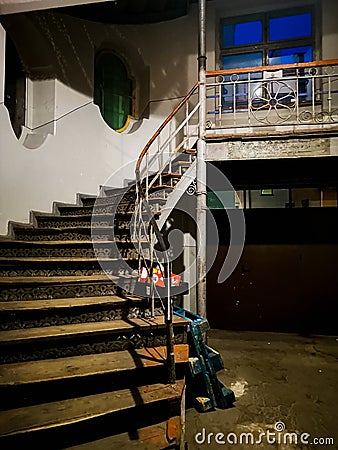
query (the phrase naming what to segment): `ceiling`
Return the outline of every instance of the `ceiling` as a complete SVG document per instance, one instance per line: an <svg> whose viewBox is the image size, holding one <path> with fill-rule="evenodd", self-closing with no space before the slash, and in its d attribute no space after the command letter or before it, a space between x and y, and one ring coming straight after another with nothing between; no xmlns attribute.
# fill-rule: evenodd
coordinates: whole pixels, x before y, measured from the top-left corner
<svg viewBox="0 0 338 450"><path fill-rule="evenodd" d="M190 0L112 0L107 2L60 8L57 10L70 15L85 19L103 23L126 24L136 24L160 22L177 18L187 14L189 6Z"/></svg>

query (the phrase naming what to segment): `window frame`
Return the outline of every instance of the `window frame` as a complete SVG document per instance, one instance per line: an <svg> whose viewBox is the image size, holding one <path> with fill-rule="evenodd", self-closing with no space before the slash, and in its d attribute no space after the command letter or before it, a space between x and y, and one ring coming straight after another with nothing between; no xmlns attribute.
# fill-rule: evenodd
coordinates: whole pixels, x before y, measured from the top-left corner
<svg viewBox="0 0 338 450"><path fill-rule="evenodd" d="M262 52L262 66L269 66L268 54L270 50L283 49L291 47L300 47L310 45L312 46L312 58L314 61L317 57L317 28L316 24L317 16L313 5L301 7L281 9L247 15L242 15L230 17L224 17L220 19L219 38L219 67L223 69L223 56L229 56L255 52ZM311 36L269 41L269 19L274 18L285 17L291 15L304 14L309 13L312 15L312 32ZM262 42L260 43L238 45L236 46L223 46L223 27L226 25L233 25L239 23L251 22L258 20L262 22Z"/></svg>
<svg viewBox="0 0 338 450"><path fill-rule="evenodd" d="M131 75L130 71L129 66L124 59L118 53L113 50L108 48L104 48L99 50L95 55L94 64L94 82L93 97L93 101L98 107L100 111L101 116L105 123L113 130L119 133L126 131L128 129L131 119L133 119L135 115L135 84L134 79ZM97 103L96 98L96 72L100 59L106 55L110 55L113 57L118 59L122 63L127 74L128 80L130 84L129 98L130 100L130 109L124 124L119 128L115 128L109 124L104 115L102 101ZM113 95L117 95L116 93Z"/></svg>

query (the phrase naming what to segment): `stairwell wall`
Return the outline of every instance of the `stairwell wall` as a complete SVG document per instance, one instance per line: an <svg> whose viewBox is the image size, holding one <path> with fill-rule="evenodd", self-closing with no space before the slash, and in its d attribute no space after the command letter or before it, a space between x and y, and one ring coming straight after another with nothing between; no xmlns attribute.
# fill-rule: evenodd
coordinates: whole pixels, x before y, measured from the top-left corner
<svg viewBox="0 0 338 450"><path fill-rule="evenodd" d="M47 12L36 12L28 16L30 27L34 26L45 45L41 45L41 52L48 48L48 55L39 69L32 47L37 43L24 44L25 39L17 39L17 49L28 77L26 105L28 118L18 140L14 134L7 109L4 104L0 104L0 152L1 156L0 181L0 234L6 234L8 221L26 222L30 220L30 210L51 212L53 201L75 203L76 193L97 194L100 185L123 186L125 180L134 179L135 163L144 145L182 97L196 81L196 21L189 17L178 19L176 23L154 24L150 26L120 26L89 23L74 18L64 17L58 23L58 16ZM117 133L104 122L98 107L93 102L94 63L95 53L103 48L110 48L122 55L134 72L135 84L146 81L149 85L143 85L143 91L148 89L147 101L139 102L136 109L137 120L131 132ZM6 21L6 32L1 26L0 66L1 96L4 97L5 35L10 29L14 41L20 33L27 17L20 17L20 27L16 25L13 16L9 25ZM188 50L177 57L177 27L191 31L184 40ZM53 67L48 63L53 60ZM55 120L50 120L52 114Z"/></svg>
<svg viewBox="0 0 338 450"><path fill-rule="evenodd" d="M7 109L0 103L0 151L1 156L0 203L0 234L6 233L8 220L28 222L30 210L51 211L53 201L75 202L77 192L97 194L99 185L108 182L116 186L122 186L125 178L133 179L134 164L142 148L166 116L170 113L180 97L185 95L197 80L197 4L191 4L188 16L171 21L147 25L106 25L85 21L48 11L37 11L27 14L10 15L4 20L0 15L0 21L4 23L4 28L0 27L0 102L4 99L4 53L5 27L15 41L30 82L27 84L28 94L34 91L27 109L32 118L18 141L12 130ZM101 117L98 107L93 103L94 59L96 53L103 48L111 48L124 58L130 67L136 88L134 93L138 101L135 112L137 120L131 132L120 134L109 128ZM254 3L244 0L224 6L223 0L208 2L207 17L207 70L218 68L219 19L223 17L309 4L303 0L274 1L260 0ZM321 5L321 24L322 32L321 49L323 58L336 58L338 45L338 30L334 20L337 7L335 0L314 1L314 5ZM49 124L46 129L29 130L29 124L42 123L44 118ZM50 125L50 115L54 114L54 120ZM46 87L53 90L46 95Z"/></svg>

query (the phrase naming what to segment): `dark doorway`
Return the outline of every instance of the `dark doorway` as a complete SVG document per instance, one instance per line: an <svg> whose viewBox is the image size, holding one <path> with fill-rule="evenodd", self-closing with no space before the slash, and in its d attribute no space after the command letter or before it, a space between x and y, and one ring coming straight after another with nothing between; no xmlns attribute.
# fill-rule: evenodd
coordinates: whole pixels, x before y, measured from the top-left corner
<svg viewBox="0 0 338 450"><path fill-rule="evenodd" d="M25 114L26 92L26 74L22 66L21 60L13 42L7 32L6 37L5 75L5 105L8 110L13 129L17 138L19 138L21 134L22 128L25 124Z"/></svg>

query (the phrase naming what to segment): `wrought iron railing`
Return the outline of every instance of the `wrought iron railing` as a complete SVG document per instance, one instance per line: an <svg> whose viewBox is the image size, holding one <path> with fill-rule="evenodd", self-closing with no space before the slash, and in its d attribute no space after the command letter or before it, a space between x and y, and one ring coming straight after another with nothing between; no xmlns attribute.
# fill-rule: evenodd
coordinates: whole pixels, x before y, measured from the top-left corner
<svg viewBox="0 0 338 450"><path fill-rule="evenodd" d="M133 237L139 244L138 250L139 254L139 272L145 270L149 281L147 294L150 298L152 303L152 311L154 311L155 298L165 299L164 310L167 329L167 350L168 382L175 382L175 369L173 343L173 326L172 322L173 310L171 295L171 262L162 233L158 226L150 201L160 193L162 197L166 197L168 192L167 179L174 175L175 165L180 156L189 148L198 126L196 120L199 105L197 93L198 83L196 83L189 93L185 96L150 139L142 151L136 165L136 188L137 194L136 205L132 229ZM157 287L158 271L160 271L165 287L161 292ZM156 267L156 276L153 272ZM157 250L154 249L157 243Z"/></svg>
<svg viewBox="0 0 338 450"><path fill-rule="evenodd" d="M332 60L274 66L266 66L243 69L208 71L206 90L207 129L226 130L231 134L250 132L266 129L268 133L273 129L283 132L297 128L303 128L306 132L338 124L338 60ZM139 271L145 270L149 281L148 294L152 302L153 310L155 298L165 298L164 310L167 327L167 359L169 371L168 381L173 383L175 376L174 364L171 289L171 262L162 233L158 226L151 202L161 191L161 197L166 197L168 188L164 179L173 174L173 167L179 158L203 132L199 128L199 115L200 103L197 94L199 83L196 83L157 130L143 149L136 164L136 190L137 194L135 212L131 228L133 238L138 242ZM154 273L154 268L161 271L165 287L161 294L157 288Z"/></svg>
<svg viewBox="0 0 338 450"><path fill-rule="evenodd" d="M338 60L329 60L303 63L212 71L207 72L207 129L232 129L237 133L247 129L262 127L277 129L289 127L300 129L326 128L334 125L338 126Z"/></svg>

